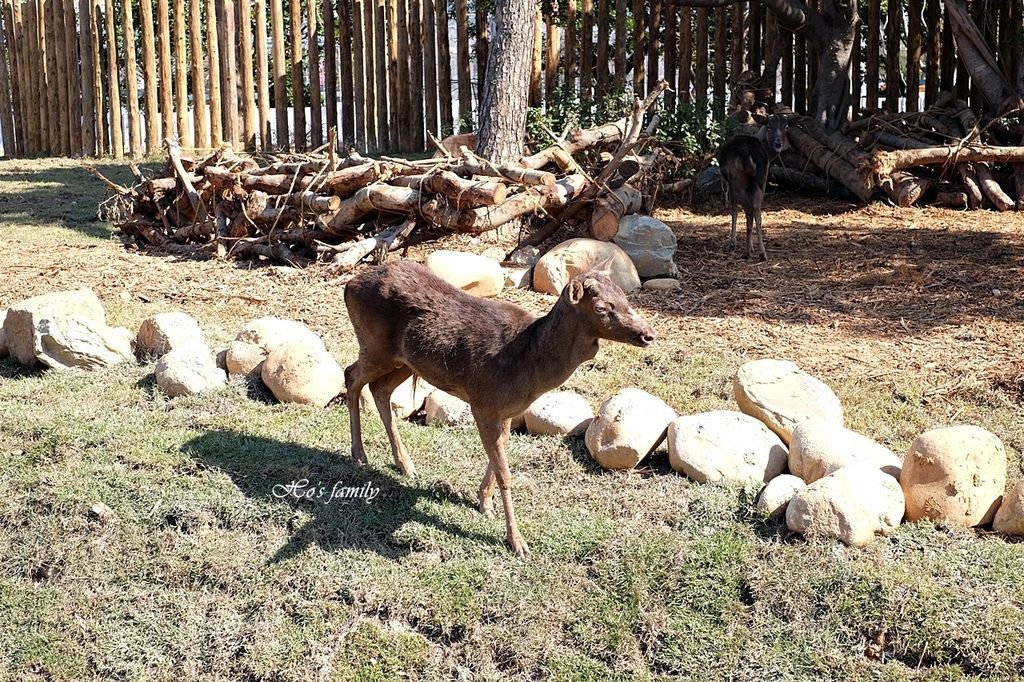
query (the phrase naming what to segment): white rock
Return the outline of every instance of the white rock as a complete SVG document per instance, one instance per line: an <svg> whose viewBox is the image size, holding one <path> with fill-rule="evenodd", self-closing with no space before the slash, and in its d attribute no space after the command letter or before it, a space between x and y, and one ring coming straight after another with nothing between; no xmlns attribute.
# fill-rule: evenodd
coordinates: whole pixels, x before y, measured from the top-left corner
<svg viewBox="0 0 1024 682"><path fill-rule="evenodd" d="M480 255L495 261L501 264L505 259L505 251L499 247L493 246L485 249Z"/></svg>
<svg viewBox="0 0 1024 682"><path fill-rule="evenodd" d="M237 335L235 341L230 344L225 357L225 363L230 374L235 375L246 375L259 372L263 362L269 353L281 344L292 341L301 341L326 351L323 341L316 333L300 322L272 317L257 318L247 323Z"/></svg>
<svg viewBox="0 0 1024 682"><path fill-rule="evenodd" d="M439 277L468 293L482 297L492 297L503 291L505 275L499 263L494 259L475 254L455 251L440 250L429 253L425 262L426 267Z"/></svg>
<svg viewBox="0 0 1024 682"><path fill-rule="evenodd" d="M731 411L715 411L706 413L678 417L668 426L668 445L671 467L700 483L716 482L747 484L768 482L786 470L787 450L782 441L759 420L739 412Z"/></svg>
<svg viewBox="0 0 1024 682"><path fill-rule="evenodd" d="M581 434L586 430L594 416L593 410L585 398L571 391L552 391L539 396L524 412L525 425L529 433L536 435L564 436Z"/></svg>
<svg viewBox="0 0 1024 682"><path fill-rule="evenodd" d="M279 401L289 403L299 403L321 407L325 406L345 388L344 371L330 354L320 345L297 339L280 344L269 353L260 371L263 381Z"/></svg>
<svg viewBox="0 0 1024 682"><path fill-rule="evenodd" d="M411 376L392 391L390 400L392 411L398 419L407 419L415 415L425 404L426 398L437 389L422 378ZM361 408L364 412L372 413L376 410L375 403L369 385L365 385L362 390L360 400Z"/></svg>
<svg viewBox="0 0 1024 682"><path fill-rule="evenodd" d="M469 404L464 401L441 390L435 390L426 397L424 403L425 419L426 425L455 426L463 426L472 425L474 421Z"/></svg>
<svg viewBox="0 0 1024 682"><path fill-rule="evenodd" d="M996 436L978 426L953 426L928 431L920 435L913 443L905 459L900 479L907 502L907 520L912 521L927 519L970 527L987 524L993 519L1005 488L1007 460L1004 446Z"/></svg>
<svg viewBox="0 0 1024 682"><path fill-rule="evenodd" d="M590 453L601 466L607 469L625 469L634 467L664 440L668 425L676 416L675 411L659 398L637 388L626 388L609 398L601 407L586 431L585 442Z"/></svg>
<svg viewBox="0 0 1024 682"><path fill-rule="evenodd" d="M840 425L821 421L809 421L801 424L794 430L788 461L790 471L809 484L849 464L862 463L876 467L899 480L902 463L899 457L887 448L869 438Z"/></svg>
<svg viewBox="0 0 1024 682"><path fill-rule="evenodd" d="M779 435L787 445L791 442L793 430L803 421L819 421L843 425L843 411L838 399L829 387L814 377L804 372L793 362L781 360L765 359L748 362L739 368L733 380L734 395L741 411L759 419Z"/></svg>
<svg viewBox="0 0 1024 682"><path fill-rule="evenodd" d="M904 496L899 484L889 475L872 466L861 464L854 464L840 469L798 491L790 501L786 511L786 521L789 529L802 534L837 538L848 545L860 546L867 544L879 533L885 533L898 526L904 516Z"/></svg>
<svg viewBox="0 0 1024 682"><path fill-rule="evenodd" d="M56 292L42 295L23 300L10 306L5 317L4 328L8 350L17 361L23 364L33 364L38 363L36 342L37 328L41 319L54 317L75 318L95 323L92 327L106 327L105 312L96 294L91 289L81 289L76 291Z"/></svg>
<svg viewBox="0 0 1024 682"><path fill-rule="evenodd" d="M670 227L661 221L650 216L633 214L623 217L619 224L619 228L612 240L626 252L632 260L641 278L668 277L675 277L679 271L673 260L677 244L677 239Z"/></svg>
<svg viewBox="0 0 1024 682"><path fill-rule="evenodd" d="M780 516L784 514L789 503L795 494L806 487L804 481L798 477L790 474L782 474L772 479L760 492L755 504L757 510L770 517Z"/></svg>
<svg viewBox="0 0 1024 682"><path fill-rule="evenodd" d="M634 291L640 287L640 279L636 269L626 252L613 243L590 239L578 238L563 242L546 253L534 266L533 277L533 287L537 291L558 296L572 278L591 269L611 257L611 279L627 293Z"/></svg>
<svg viewBox="0 0 1024 682"><path fill-rule="evenodd" d="M1006 535L1017 536L1024 536L1024 480L1017 483L1003 498L1002 502L994 517L993 524L993 530Z"/></svg>
<svg viewBox="0 0 1024 682"><path fill-rule="evenodd" d="M92 369L116 365L134 358L131 345L132 333L124 328L114 328L90 319L55 315L51 317L37 318L35 322L34 341L36 359L51 368L61 370L76 368Z"/></svg>
<svg viewBox="0 0 1024 682"><path fill-rule="evenodd" d="M511 288L515 288L530 289L532 281L532 269L520 268L503 268L505 279L505 286Z"/></svg>
<svg viewBox="0 0 1024 682"><path fill-rule="evenodd" d="M645 281L642 286L643 290L650 291L671 291L679 289L681 286L679 280L672 278L656 278Z"/></svg>
<svg viewBox="0 0 1024 682"><path fill-rule="evenodd" d="M205 348L205 343L200 326L194 318L182 312L167 312L152 316L144 320L140 326L136 339L136 348L141 353L159 357L173 349L182 348L193 345Z"/></svg>
<svg viewBox="0 0 1024 682"><path fill-rule="evenodd" d="M173 349L162 355L155 366L155 376L158 387L169 396L173 397L196 394L218 389L225 386L227 377L225 371L217 367L213 354L205 346L193 345Z"/></svg>
<svg viewBox="0 0 1024 682"><path fill-rule="evenodd" d="M528 268L532 268L539 258L539 249L531 245L526 245L512 252L507 260L508 263Z"/></svg>

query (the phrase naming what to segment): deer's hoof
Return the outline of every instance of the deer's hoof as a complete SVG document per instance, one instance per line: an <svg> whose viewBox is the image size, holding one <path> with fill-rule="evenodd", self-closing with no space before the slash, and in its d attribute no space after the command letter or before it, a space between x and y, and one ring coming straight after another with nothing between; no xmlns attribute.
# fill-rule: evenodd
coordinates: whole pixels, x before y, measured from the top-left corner
<svg viewBox="0 0 1024 682"><path fill-rule="evenodd" d="M517 557L524 558L529 555L530 552L527 543L520 537L506 537L506 544L513 550Z"/></svg>
<svg viewBox="0 0 1024 682"><path fill-rule="evenodd" d="M352 451L352 459L354 463L358 466L364 466L368 465L368 459L364 451Z"/></svg>
<svg viewBox="0 0 1024 682"><path fill-rule="evenodd" d="M398 467L402 474L407 477L412 478L416 477L416 468L411 460L407 460L407 461L399 463Z"/></svg>
<svg viewBox="0 0 1024 682"><path fill-rule="evenodd" d="M493 505L493 500L489 498L479 500L479 512L486 517L491 518L495 518L495 513Z"/></svg>

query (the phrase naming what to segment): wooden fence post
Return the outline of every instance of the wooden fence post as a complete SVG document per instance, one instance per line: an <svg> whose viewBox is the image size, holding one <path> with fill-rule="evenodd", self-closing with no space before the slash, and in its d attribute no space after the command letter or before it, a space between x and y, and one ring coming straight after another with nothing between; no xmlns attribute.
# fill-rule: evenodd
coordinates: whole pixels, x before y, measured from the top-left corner
<svg viewBox="0 0 1024 682"><path fill-rule="evenodd" d="M659 62L660 42L659 37L661 24L662 0L656 0L649 3L648 32L648 62L645 94L654 90L659 79Z"/></svg>
<svg viewBox="0 0 1024 682"><path fill-rule="evenodd" d="M343 150L355 142L355 134L353 96L352 37L351 5L350 0L337 0L338 16L338 34L341 92L341 128L339 135Z"/></svg>
<svg viewBox="0 0 1024 682"><path fill-rule="evenodd" d="M351 6L352 30L352 51L354 92L354 144L359 151L366 151L366 86L367 80L364 66L363 19L363 2L368 2L373 0L355 0ZM389 5L395 1L389 0Z"/></svg>
<svg viewBox="0 0 1024 682"><path fill-rule="evenodd" d="M276 148L283 150L290 150L289 126L287 111L287 89L286 62L284 43L284 25L282 0L270 0L271 13L273 76L275 113Z"/></svg>
<svg viewBox="0 0 1024 682"><path fill-rule="evenodd" d="M122 22L124 39L125 59L125 74L126 96L128 108L128 145L129 153L132 158L140 158L144 153L144 142L142 138L139 98L137 64L134 22L131 2L124 0L122 4Z"/></svg>
<svg viewBox="0 0 1024 682"><path fill-rule="evenodd" d="M723 119L728 110L728 105L726 99L726 87L727 83L726 66L728 57L727 52L726 26L727 16L725 7L718 7L715 11L714 45L712 115L717 119Z"/></svg>
<svg viewBox="0 0 1024 682"><path fill-rule="evenodd" d="M539 4L535 10L533 20L533 30L534 36L531 62L528 103L530 107L540 107L543 102L542 80L543 62L543 18Z"/></svg>
<svg viewBox="0 0 1024 682"><path fill-rule="evenodd" d="M922 0L909 0L908 9L907 56L906 77L907 81L906 106L907 112L917 112L920 108L920 62L923 41L922 32L922 13L923 9Z"/></svg>
<svg viewBox="0 0 1024 682"><path fill-rule="evenodd" d="M409 26L410 64L411 82L410 80L412 135L410 142L413 151L420 152L425 149L424 120L424 89L423 66L422 31L422 9L420 0L409 0Z"/></svg>
<svg viewBox="0 0 1024 682"><path fill-rule="evenodd" d="M190 35L192 91L193 101L193 126L194 130L193 141L196 147L207 148L211 146L206 95L205 71L202 44L202 15L203 11L202 0L189 0L189 31Z"/></svg>
<svg viewBox="0 0 1024 682"><path fill-rule="evenodd" d="M70 122L67 101L65 43L63 33L63 17L62 0L46 0L47 12L47 42L49 47L48 64L48 71L50 78L48 89L52 94L52 102L55 107L51 119L51 127L54 133L51 143L53 153L68 156L70 152L69 130ZM112 23L112 19L108 19L108 26ZM112 17L113 13L112 8L109 13ZM114 35L111 29L109 34Z"/></svg>
<svg viewBox="0 0 1024 682"><path fill-rule="evenodd" d="M559 101L558 84L558 71L560 56L561 28L556 24L553 16L549 14L546 18L547 44L546 57L544 69L545 81L545 94L547 110L552 111L555 103Z"/></svg>
<svg viewBox="0 0 1024 682"><path fill-rule="evenodd" d="M708 71L709 57L708 51L709 45L709 9L700 7L697 12L696 28L697 32L696 53L695 98L695 102L706 107L709 103L709 75Z"/></svg>
<svg viewBox="0 0 1024 682"><path fill-rule="evenodd" d="M582 0L581 6L580 39L580 46L581 52L579 64L580 68L580 88L581 118L588 121L595 99L593 86L594 82L593 75L594 71L593 58L593 0Z"/></svg>
<svg viewBox="0 0 1024 682"><path fill-rule="evenodd" d="M483 98L484 84L484 76L486 72L490 43L488 17L484 3L477 1L475 5L475 41L476 63L476 83L477 103L478 107ZM478 116L474 118L476 129L479 128Z"/></svg>
<svg viewBox="0 0 1024 682"><path fill-rule="evenodd" d="M614 57L615 67L615 89L620 92L624 92L626 87L626 78L627 68L626 49L628 38L626 25L627 13L627 0L616 0L615 37Z"/></svg>
<svg viewBox="0 0 1024 682"><path fill-rule="evenodd" d="M374 94L378 85L378 71L383 54L381 48L386 36L378 30L375 14L375 3L371 0L366 0L363 5L364 49L363 57L366 86L365 94L366 140L367 151L378 152L387 146L388 133L381 124L379 117L381 110L378 99Z"/></svg>
<svg viewBox="0 0 1024 682"><path fill-rule="evenodd" d="M638 96L642 95L645 77L643 38L645 27L643 10L645 3L641 0L633 0L633 7L633 70L633 91Z"/></svg>
<svg viewBox="0 0 1024 682"><path fill-rule="evenodd" d="M426 129L435 136L441 134L438 125L438 76L436 46L436 32L437 28L435 22L436 13L434 5L435 0L422 0L423 26L422 42L424 57L424 70L423 68L425 109L424 113ZM448 0L437 0L445 3Z"/></svg>
<svg viewBox="0 0 1024 682"><path fill-rule="evenodd" d="M454 121L453 114L451 68L451 57L449 45L449 17L446 0L435 0L437 16L436 25L436 39L438 62L438 80L440 120L440 131L443 136L449 134L457 128Z"/></svg>
<svg viewBox="0 0 1024 682"><path fill-rule="evenodd" d="M80 35L80 54L82 67L81 80L83 102L82 131L83 144L82 153L86 156L91 156L97 153L96 112L97 106L93 81L94 73L92 43L92 0L79 0ZM32 42L26 34L27 45ZM32 7L31 1L25 7ZM36 147L33 151L38 151L38 141Z"/></svg>
<svg viewBox="0 0 1024 682"><path fill-rule="evenodd" d="M373 24L375 38L374 65L373 76L367 79L373 83L374 90L368 92L375 106L376 127L378 147L393 149L397 147L397 130L389 130L390 112L391 103L389 108L388 89L388 64L389 54L387 44L389 37L386 31L386 11L384 0L373 0L368 5L368 11Z"/></svg>
<svg viewBox="0 0 1024 682"><path fill-rule="evenodd" d="M400 149L409 149L412 144L412 121L410 83L410 69L408 31L408 0L398 0L397 7L397 31L395 35L398 46L398 63L395 72L397 79L399 116L400 144Z"/></svg>
<svg viewBox="0 0 1024 682"><path fill-rule="evenodd" d="M244 148L253 150L257 148L256 135L257 135L256 88L254 81L254 65L251 0L238 0L239 18L240 25L239 30L240 41L239 52L241 80L239 84L242 107L242 143ZM267 48L264 41L263 49Z"/></svg>
<svg viewBox="0 0 1024 682"><path fill-rule="evenodd" d="M304 76L302 66L302 23L301 0L289 0L290 23L291 35L289 60L291 65L292 88L293 130L295 150L306 150L306 139L307 135L306 124L304 86Z"/></svg>
<svg viewBox="0 0 1024 682"><path fill-rule="evenodd" d="M324 103L326 110L326 124L328 131L333 128L338 130L338 124L337 115L338 111L337 88L337 66L336 25L333 0L323 0L322 10L323 14L324 38L325 99Z"/></svg>
<svg viewBox="0 0 1024 682"><path fill-rule="evenodd" d="M610 32L610 23L609 0L598 0L597 14L596 73L596 85L597 99L600 100L609 94L610 86L609 36Z"/></svg>
<svg viewBox="0 0 1024 682"><path fill-rule="evenodd" d="M154 154L161 149L161 144L158 120L157 67L152 0L140 0L140 21L142 29L143 49L143 63L147 153ZM84 114L85 104L83 99L83 118L87 118L88 114ZM83 61L83 76L86 69Z"/></svg>
<svg viewBox="0 0 1024 682"><path fill-rule="evenodd" d="M15 129L12 103L10 70L8 65L12 62L10 55L13 51L13 47L9 51L6 33L9 22L6 12L6 2L0 8L0 62L0 128L3 138L3 156L13 156L18 154L17 133Z"/></svg>
<svg viewBox="0 0 1024 682"><path fill-rule="evenodd" d="M185 0L173 0L174 48L175 101L176 123L182 147L193 147L194 139L189 123L188 108L188 76L190 69L186 51L186 33Z"/></svg>
<svg viewBox="0 0 1024 682"><path fill-rule="evenodd" d="M684 102L693 102L690 94L693 59L692 21L693 13L691 8L684 6L681 11L680 20L679 43L679 50L678 59L680 67L679 71L678 92L679 99Z"/></svg>
<svg viewBox="0 0 1024 682"><path fill-rule="evenodd" d="M454 132L462 132L462 127L467 125L473 129L475 119L473 118L469 48L468 7L468 0L455 0L456 22L457 76L458 82L459 104L458 120ZM571 4L575 0L569 0Z"/></svg>
<svg viewBox="0 0 1024 682"><path fill-rule="evenodd" d="M900 50L900 26L902 18L901 2L888 2L886 45L886 105L891 110L896 110L899 98L900 74L899 62Z"/></svg>
<svg viewBox="0 0 1024 682"><path fill-rule="evenodd" d="M320 84L320 56L318 40L317 16L318 0L307 0L307 52L309 64L310 113L311 143L312 148L319 148L323 143L323 127L322 106ZM238 0L242 3L247 0ZM243 95L245 90L243 85Z"/></svg>
<svg viewBox="0 0 1024 682"><path fill-rule="evenodd" d="M158 44L159 66L159 102L161 117L161 135L162 139L175 138L175 127L172 72L172 50L170 38L170 10L168 0L158 0L157 5Z"/></svg>

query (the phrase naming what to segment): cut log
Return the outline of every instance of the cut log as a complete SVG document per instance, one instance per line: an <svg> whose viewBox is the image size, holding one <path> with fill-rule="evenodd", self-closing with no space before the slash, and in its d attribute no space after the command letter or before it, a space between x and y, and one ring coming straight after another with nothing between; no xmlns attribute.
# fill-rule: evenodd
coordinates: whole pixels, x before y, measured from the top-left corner
<svg viewBox="0 0 1024 682"><path fill-rule="evenodd" d="M509 164L493 164L475 157L469 150L463 147L464 158L461 163L451 170L462 175L496 177L501 178L519 184L531 186L542 186L553 187L557 180L556 176L552 173Z"/></svg>
<svg viewBox="0 0 1024 682"><path fill-rule="evenodd" d="M349 195L360 189L380 180L383 176L384 171L379 163L371 162L351 166L344 169L327 173L323 180L323 187L334 194L344 197Z"/></svg>
<svg viewBox="0 0 1024 682"><path fill-rule="evenodd" d="M633 186L627 184L607 195L598 198L594 203L591 219L590 232L592 237L604 241L609 241L618 233L620 220L626 215L638 212L641 208L643 201L643 194Z"/></svg>
<svg viewBox="0 0 1024 682"><path fill-rule="evenodd" d="M971 208L976 209L981 207L983 202L983 197L978 178L971 164L958 164L957 169L963 180Z"/></svg>
<svg viewBox="0 0 1024 682"><path fill-rule="evenodd" d="M617 121L588 129L578 129L571 132L566 140L560 143L529 156L520 159L520 165L527 168L540 169L551 164L555 164L564 170L569 168L565 164L566 154L570 160L574 155L587 150L617 144L623 139L627 129L628 119L624 118Z"/></svg>
<svg viewBox="0 0 1024 682"><path fill-rule="evenodd" d="M966 192L946 191L944 192L938 192L933 205L959 209L966 209L969 205L968 196Z"/></svg>
<svg viewBox="0 0 1024 682"><path fill-rule="evenodd" d="M361 189L348 199L344 200L335 214L331 217L326 226L328 232L334 234L344 233L374 212L410 213L416 210L421 201L421 193L414 189L389 185L372 185Z"/></svg>
<svg viewBox="0 0 1024 682"><path fill-rule="evenodd" d="M992 174L991 167L986 163L977 163L976 168L977 174L982 190L999 211L1007 211L1014 208L1014 201L1005 193Z"/></svg>
<svg viewBox="0 0 1024 682"><path fill-rule="evenodd" d="M285 200L287 204L306 210L318 213L333 213L339 210L342 202L341 198L337 196L326 196L307 191L302 191L287 195Z"/></svg>
<svg viewBox="0 0 1024 682"><path fill-rule="evenodd" d="M391 184L407 187L434 194L443 194L454 208L463 209L502 204L507 199L507 186L501 183L467 180L449 171L441 171L433 174L400 177L393 180Z"/></svg>
<svg viewBox="0 0 1024 682"><path fill-rule="evenodd" d="M364 239L351 245L332 259L330 270L333 273L345 272L350 270L364 258L374 252L389 251L401 248L416 225L416 218L410 218L401 224L385 230L370 238Z"/></svg>
<svg viewBox="0 0 1024 682"><path fill-rule="evenodd" d="M819 142L807 132L798 127L790 127L787 131L790 140L797 149L812 162L849 190L864 203L869 203L874 199L875 194L871 186L863 176L850 162Z"/></svg>

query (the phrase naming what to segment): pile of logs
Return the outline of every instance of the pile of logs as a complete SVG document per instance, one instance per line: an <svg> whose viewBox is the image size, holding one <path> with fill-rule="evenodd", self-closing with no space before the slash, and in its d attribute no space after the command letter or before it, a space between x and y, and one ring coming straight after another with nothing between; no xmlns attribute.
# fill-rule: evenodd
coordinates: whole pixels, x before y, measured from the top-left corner
<svg viewBox="0 0 1024 682"><path fill-rule="evenodd" d="M251 157L238 155L225 146L206 158L190 158L171 140L166 141L167 165L162 177L147 178L133 165L137 184L126 188L102 177L114 194L102 207L104 216L140 245L190 257L258 258L300 267L316 262L329 263L334 271L347 271L368 256L377 257L408 244L416 232L479 234L533 215L556 226L590 207L603 235L613 235L622 216L637 209L642 192L628 184L632 177L650 178L653 163L636 155L656 123L643 126L645 114L663 91L663 86L642 102L637 100L629 117L590 129L569 131L554 137L555 144L510 164L492 164L463 146L455 156L438 140L435 158L413 160L385 157L373 160L353 150L344 156L335 155L333 138L322 150L301 156Z"/></svg>
<svg viewBox="0 0 1024 682"><path fill-rule="evenodd" d="M1001 210L1024 210L1024 126L1008 117L979 120L964 102L945 96L924 112L871 115L849 124L843 132L827 133L807 118L793 117L787 134L791 147L772 168L773 180L824 192L839 186L864 203L886 199L902 207L927 204L960 208L992 207Z"/></svg>

